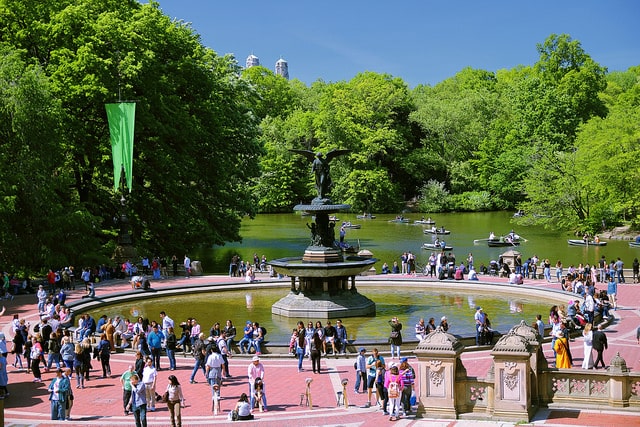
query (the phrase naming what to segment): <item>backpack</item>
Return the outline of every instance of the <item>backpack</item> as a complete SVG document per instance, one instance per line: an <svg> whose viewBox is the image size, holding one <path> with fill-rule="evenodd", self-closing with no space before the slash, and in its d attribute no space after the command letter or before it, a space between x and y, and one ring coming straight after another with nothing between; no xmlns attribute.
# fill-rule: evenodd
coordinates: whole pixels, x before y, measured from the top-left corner
<svg viewBox="0 0 640 427"><path fill-rule="evenodd" d="M266 336L267 332L267 329L265 327L261 327L262 336L264 336L262 337Z"/></svg>
<svg viewBox="0 0 640 427"><path fill-rule="evenodd" d="M99 352L101 357L108 358L110 355L110 343L106 341L103 341L102 345L100 347Z"/></svg>
<svg viewBox="0 0 640 427"><path fill-rule="evenodd" d="M60 349L60 345L57 339L51 339L49 342L49 353L59 353Z"/></svg>
<svg viewBox="0 0 640 427"><path fill-rule="evenodd" d="M398 376L394 376L395 380L394 381L390 381L388 388L388 397L391 398L398 398L400 394L400 387L398 382L397 381Z"/></svg>

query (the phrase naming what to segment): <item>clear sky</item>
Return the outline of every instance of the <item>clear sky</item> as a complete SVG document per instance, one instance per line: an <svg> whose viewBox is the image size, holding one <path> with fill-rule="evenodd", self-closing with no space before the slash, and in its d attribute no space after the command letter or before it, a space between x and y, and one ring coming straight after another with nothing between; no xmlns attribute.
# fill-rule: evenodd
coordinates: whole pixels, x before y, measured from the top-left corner
<svg viewBox="0 0 640 427"><path fill-rule="evenodd" d="M536 44L543 43L550 34L570 34L596 62L612 71L623 71L640 63L640 0L398 0L394 2L378 0L307 1L299 0L159 0L160 7L168 16L190 22L195 32L201 35L202 43L222 55L231 53L243 67L249 54L258 56L262 65L274 71L274 64L281 57L288 62L290 78L296 78L308 84L320 79L326 82L348 81L360 72L371 71L400 77L412 87L421 84L433 85L452 76L465 67L494 71L513 68L519 65L533 65L538 59Z"/></svg>

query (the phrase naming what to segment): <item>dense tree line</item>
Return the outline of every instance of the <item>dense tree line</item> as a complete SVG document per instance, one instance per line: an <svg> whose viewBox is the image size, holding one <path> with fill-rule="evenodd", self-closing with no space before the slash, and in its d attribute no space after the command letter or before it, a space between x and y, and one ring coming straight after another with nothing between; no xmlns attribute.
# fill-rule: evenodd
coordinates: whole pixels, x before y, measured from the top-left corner
<svg viewBox="0 0 640 427"><path fill-rule="evenodd" d="M136 246L141 252L167 254L240 239L240 218L260 212L290 212L295 204L312 200L314 190L306 161L288 151L294 148L326 152L334 147L352 150L332 163L333 199L358 211L397 212L409 203L423 212L520 208L531 214L525 218L564 227L593 229L625 220L638 221L637 168L640 116L640 67L610 74L567 35L552 35L538 47L539 57L537 64L492 72L467 68L435 86L421 85L412 89L399 77L369 72L360 73L350 80L330 83L319 80L308 86L297 80L288 81L259 66L243 71L233 57L221 56L204 46L191 26L164 16L156 2L141 4L134 0L62 0L54 2L0 0L0 224L0 267L32 271L73 262L84 264L103 262L113 252L123 194ZM132 190L114 191L105 102L134 101L137 106Z"/></svg>

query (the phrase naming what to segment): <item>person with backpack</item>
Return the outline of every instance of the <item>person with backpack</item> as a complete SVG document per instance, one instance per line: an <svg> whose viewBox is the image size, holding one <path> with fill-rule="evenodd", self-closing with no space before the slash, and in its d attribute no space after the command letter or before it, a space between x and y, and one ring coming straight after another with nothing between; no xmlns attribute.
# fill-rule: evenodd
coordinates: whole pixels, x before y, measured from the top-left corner
<svg viewBox="0 0 640 427"><path fill-rule="evenodd" d="M204 341L204 333L200 333L194 342L193 347L193 355L195 360L193 370L190 379L190 384L196 384L195 376L199 368L201 368L206 379L207 377L205 365L206 347Z"/></svg>
<svg viewBox="0 0 640 427"><path fill-rule="evenodd" d="M58 333L54 332L51 332L49 337L48 346L48 352L47 369L51 369L54 362L55 362L57 370L61 368L61 353L60 355L61 346Z"/></svg>
<svg viewBox="0 0 640 427"><path fill-rule="evenodd" d="M103 373L102 378L111 377L110 360L111 345L104 332L100 337L100 341L97 347L97 353L101 363Z"/></svg>
<svg viewBox="0 0 640 427"><path fill-rule="evenodd" d="M390 370L385 373L384 385L386 390L386 400L391 404L391 408L389 421L396 421L399 417L399 412L400 408L402 391L404 387L404 382L403 377L399 372L398 366L396 364L392 364Z"/></svg>

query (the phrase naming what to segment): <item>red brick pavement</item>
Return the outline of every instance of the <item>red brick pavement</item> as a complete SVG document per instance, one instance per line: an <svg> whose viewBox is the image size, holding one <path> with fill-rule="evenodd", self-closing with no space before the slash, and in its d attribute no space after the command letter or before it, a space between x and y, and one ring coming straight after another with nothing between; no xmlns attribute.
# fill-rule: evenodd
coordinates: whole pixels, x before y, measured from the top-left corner
<svg viewBox="0 0 640 427"><path fill-rule="evenodd" d="M353 358L322 359L323 374L314 374L307 370L298 374L294 358L262 357L266 372L265 381L269 412L256 413L256 423L269 426L356 425L398 424L407 425L451 426L494 425L507 426L511 423L459 420L455 421L405 418L393 424L376 408L361 408L366 401L366 395L353 393ZM76 426L99 425L134 425L132 417L123 414L119 376L133 360L133 353L122 353L111 356L113 378L101 379L97 377L100 366L95 362L91 379L83 390L74 390L76 397L72 411L72 421L58 422L50 421L47 386L54 374L45 372L43 384L32 383L32 375L9 366L9 389L12 395L5 400L5 426L48 426L61 425ZM196 377L198 384L188 384L193 361L188 357L178 359L178 369L174 372L183 386L187 406L183 411L183 426L194 426L226 424L226 413L234 406L238 396L247 391L246 370L249 360L243 357L233 357L230 361L230 370L233 377L226 381L222 390L222 408L224 415L213 416L211 412L211 393L200 372ZM636 307L640 297L640 285L620 285L620 308L616 313L616 321L607 331L610 347L606 354L606 361L618 351L625 358L629 367L639 367L640 346L635 341L635 329L640 323L640 312ZM554 408L539 410L531 424L550 426L640 426L640 415L619 411L564 410ZM11 319L15 312L34 323L37 317L34 295L23 295L6 304L5 319ZM490 355L486 351L469 354L464 357L470 375L482 375L490 364ZM159 402L156 412L149 412L149 426L169 426L167 406ZM348 393L349 408L336 407L336 391L343 389L339 382L344 378L349 378ZM313 409L299 406L300 396L305 390L305 378L314 378L311 385ZM197 281L217 283L242 280L221 276L207 276L188 279L191 283ZM128 283L107 283L98 287L98 292L115 292L127 289ZM170 371L164 369L159 373L158 390L162 395ZM186 278L153 283L155 288L185 283ZM533 281L534 286L558 286L540 281ZM83 292L77 290L69 299L79 298ZM3 330L7 336L10 329L8 321ZM307 359L304 367L310 370L310 363ZM13 356L9 354L8 362L13 364ZM548 343L544 352L549 355Z"/></svg>

